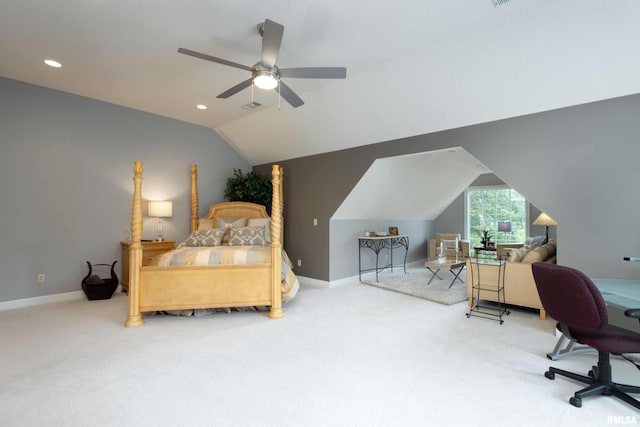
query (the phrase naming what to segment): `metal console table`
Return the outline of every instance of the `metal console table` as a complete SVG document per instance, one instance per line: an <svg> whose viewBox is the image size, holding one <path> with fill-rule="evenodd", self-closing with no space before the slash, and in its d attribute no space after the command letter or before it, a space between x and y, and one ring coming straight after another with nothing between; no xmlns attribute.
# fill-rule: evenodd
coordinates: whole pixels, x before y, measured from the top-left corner
<svg viewBox="0 0 640 427"><path fill-rule="evenodd" d="M504 321L502 316L511 314L507 308L506 303L504 282L506 259L500 258L495 259L487 258L469 257L470 265L470 277L472 290L473 304L466 316L468 317L475 316L487 318L499 321L501 325ZM497 293L497 306L483 305L481 302L482 293ZM481 278L480 266L487 266L496 268L497 277L491 274L489 280ZM467 276L469 279L469 271Z"/></svg>
<svg viewBox="0 0 640 427"><path fill-rule="evenodd" d="M389 267L393 272L393 267L403 267L405 274L406 272L406 262L409 246L409 239L408 235L391 235L388 236L357 237L359 244L359 280L362 281L362 273L375 270L376 274L376 281L378 281L378 273ZM375 254L375 267L364 269L362 267L362 248L370 248ZM393 258L393 249L400 248L405 248L405 252L402 264L394 265ZM390 254L390 263L383 266L379 266L379 254L384 249L388 249Z"/></svg>

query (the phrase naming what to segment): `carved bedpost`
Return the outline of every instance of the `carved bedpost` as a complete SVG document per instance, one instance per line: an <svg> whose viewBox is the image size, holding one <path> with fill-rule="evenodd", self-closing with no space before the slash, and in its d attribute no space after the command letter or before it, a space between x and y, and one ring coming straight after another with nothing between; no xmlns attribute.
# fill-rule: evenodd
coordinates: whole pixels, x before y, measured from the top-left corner
<svg viewBox="0 0 640 427"><path fill-rule="evenodd" d="M272 304L269 317L275 319L284 317L282 309L282 289L281 266L281 254L282 244L281 240L282 232L282 200L281 195L282 191L281 178L281 168L277 165L272 165L272 189L271 232L272 241L271 246L272 278Z"/></svg>
<svg viewBox="0 0 640 427"><path fill-rule="evenodd" d="M198 227L198 203L197 180L197 165L192 163L191 170L191 232L197 231Z"/></svg>
<svg viewBox="0 0 640 427"><path fill-rule="evenodd" d="M136 161L134 164L134 188L132 208L131 227L131 243L129 253L129 279L128 300L129 304L128 313L128 317L125 323L125 327L133 327L142 325L144 322L139 310L140 286L140 270L142 262L142 247L141 243L142 231L142 195L141 191L142 185L142 162Z"/></svg>
<svg viewBox="0 0 640 427"><path fill-rule="evenodd" d="M284 220L283 217L284 213L283 212L284 202L283 189L284 175L284 171L282 167L279 167L280 177L280 184L279 188L280 196L280 207L281 205L280 218L281 223L282 225ZM281 229L280 237L281 247L285 246L284 245L284 226L282 226Z"/></svg>

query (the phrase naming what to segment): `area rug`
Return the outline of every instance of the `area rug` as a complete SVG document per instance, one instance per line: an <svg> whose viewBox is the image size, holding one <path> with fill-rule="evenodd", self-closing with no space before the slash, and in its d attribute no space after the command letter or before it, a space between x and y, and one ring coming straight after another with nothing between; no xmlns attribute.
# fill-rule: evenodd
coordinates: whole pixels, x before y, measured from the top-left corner
<svg viewBox="0 0 640 427"><path fill-rule="evenodd" d="M449 288L453 275L448 271L441 271L437 274L441 279L435 278L428 286L427 284L432 274L425 268L407 268L407 275L401 270L395 269L393 273L386 271L379 273L377 283L375 273L369 273L362 276L362 283L368 285L447 305L457 304L468 300L467 295L467 285L458 280ZM465 270L460 275L461 280L465 280Z"/></svg>

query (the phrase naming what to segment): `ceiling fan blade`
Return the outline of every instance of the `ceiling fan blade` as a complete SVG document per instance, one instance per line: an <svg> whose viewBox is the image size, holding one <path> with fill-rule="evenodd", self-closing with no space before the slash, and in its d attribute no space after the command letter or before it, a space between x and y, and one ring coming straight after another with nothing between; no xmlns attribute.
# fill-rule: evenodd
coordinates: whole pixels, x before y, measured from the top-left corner
<svg viewBox="0 0 640 427"><path fill-rule="evenodd" d="M179 48L177 53L180 53L191 56L201 59L221 64L233 67L238 68L252 72L256 70L252 67L246 66L242 64L237 63L220 58L183 48Z"/></svg>
<svg viewBox="0 0 640 427"><path fill-rule="evenodd" d="M281 77L292 78L306 78L329 79L342 79L346 78L346 67L305 67L303 68L291 68L279 69L278 73Z"/></svg>
<svg viewBox="0 0 640 427"><path fill-rule="evenodd" d="M280 79L279 85L280 83L280 94L294 109L304 104L304 101L288 86Z"/></svg>
<svg viewBox="0 0 640 427"><path fill-rule="evenodd" d="M236 85L224 92L218 95L217 94L217 98L228 98L233 95L250 86L251 86L252 82L252 78L250 78Z"/></svg>
<svg viewBox="0 0 640 427"><path fill-rule="evenodd" d="M284 28L282 25L268 19L266 19L262 27L262 49L261 60L262 64L268 68L272 68L275 66L280 48L282 40Z"/></svg>

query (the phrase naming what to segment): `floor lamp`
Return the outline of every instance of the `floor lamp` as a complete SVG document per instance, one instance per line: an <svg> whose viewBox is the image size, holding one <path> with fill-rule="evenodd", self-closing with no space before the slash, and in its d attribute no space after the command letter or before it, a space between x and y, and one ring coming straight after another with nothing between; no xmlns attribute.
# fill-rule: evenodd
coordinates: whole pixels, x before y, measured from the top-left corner
<svg viewBox="0 0 640 427"><path fill-rule="evenodd" d="M500 221L502 222L498 222L498 232L511 233L512 229L512 223L509 221Z"/></svg>
<svg viewBox="0 0 640 427"><path fill-rule="evenodd" d="M545 239L543 243L541 244L545 244L548 242L549 238L549 226L556 226L557 222L550 218L547 214L543 212L536 219L532 224L535 225L544 225L546 230Z"/></svg>

